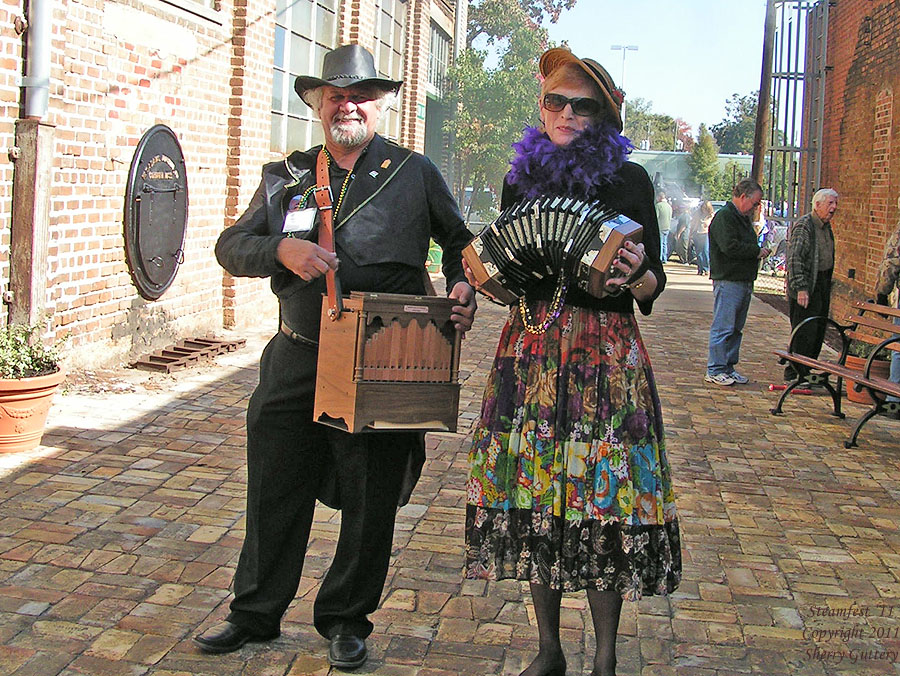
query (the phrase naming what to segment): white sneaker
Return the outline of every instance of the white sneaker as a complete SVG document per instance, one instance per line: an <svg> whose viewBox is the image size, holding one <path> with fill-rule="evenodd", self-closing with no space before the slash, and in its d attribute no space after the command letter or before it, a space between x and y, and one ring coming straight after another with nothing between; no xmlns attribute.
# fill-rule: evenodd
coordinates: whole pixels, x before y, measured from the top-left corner
<svg viewBox="0 0 900 676"><path fill-rule="evenodd" d="M742 384L740 385L746 384L750 382L748 378L742 375L735 370L733 370L728 374L731 378L735 384Z"/></svg>
<svg viewBox="0 0 900 676"><path fill-rule="evenodd" d="M705 382L716 384L722 386L729 386L734 385L736 381L731 375L723 373L712 375L708 373L704 377Z"/></svg>

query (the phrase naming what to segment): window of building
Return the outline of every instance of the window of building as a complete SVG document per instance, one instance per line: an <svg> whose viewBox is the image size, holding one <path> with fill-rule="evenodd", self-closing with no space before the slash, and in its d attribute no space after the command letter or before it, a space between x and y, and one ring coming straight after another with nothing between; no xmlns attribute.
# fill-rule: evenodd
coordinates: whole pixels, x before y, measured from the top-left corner
<svg viewBox="0 0 900 676"><path fill-rule="evenodd" d="M295 93L293 87L297 75L321 74L324 54L336 46L337 32L337 0L276 0L275 36L271 134L270 149L276 152L286 153L296 149L304 149L322 142L321 128L312 112Z"/></svg>
<svg viewBox="0 0 900 676"><path fill-rule="evenodd" d="M375 61L379 76L394 80L403 80L403 56L408 5L407 0L376 0L377 5L376 24L376 38L374 48ZM379 132L388 138L399 139L400 133L399 99L395 105L385 111L380 124Z"/></svg>
<svg viewBox="0 0 900 676"><path fill-rule="evenodd" d="M450 59L451 37L433 22L431 26L430 47L427 75L428 92L440 98L444 96Z"/></svg>

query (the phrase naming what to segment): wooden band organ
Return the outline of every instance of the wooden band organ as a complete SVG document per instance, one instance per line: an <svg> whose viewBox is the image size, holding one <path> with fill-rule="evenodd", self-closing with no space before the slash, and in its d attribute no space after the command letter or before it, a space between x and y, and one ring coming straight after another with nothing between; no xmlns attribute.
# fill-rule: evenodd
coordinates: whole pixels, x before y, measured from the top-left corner
<svg viewBox="0 0 900 676"><path fill-rule="evenodd" d="M456 432L459 396L458 373L461 337L450 318L454 300L435 296L353 292L343 303L343 310L337 319L332 319L326 298L322 310L314 416L316 421L354 433L369 430L435 430Z"/></svg>

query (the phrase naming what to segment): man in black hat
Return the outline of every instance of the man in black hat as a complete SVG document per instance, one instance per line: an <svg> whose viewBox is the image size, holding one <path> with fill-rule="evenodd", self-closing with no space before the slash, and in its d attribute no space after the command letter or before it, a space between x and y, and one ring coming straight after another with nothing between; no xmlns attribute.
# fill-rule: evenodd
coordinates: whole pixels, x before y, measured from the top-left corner
<svg viewBox="0 0 900 676"><path fill-rule="evenodd" d="M294 89L321 119L325 146L291 153L285 160L264 166L261 183L244 215L221 234L215 250L220 264L234 276L268 277L280 302L281 329L264 349L260 365L260 382L250 400L247 417L248 472L246 533L233 584L234 597L226 620L193 639L205 653L233 652L249 641L267 641L279 636L281 618L298 589L317 497L342 509L340 532L334 557L314 602L314 625L330 643L328 658L331 665L348 670L362 665L367 657L365 639L374 627L366 616L377 608L388 568L396 507L406 502L424 461L424 436L417 431L350 434L313 422L313 411L320 314L327 270L335 269L343 292L364 291L425 294L424 267L431 237L443 247L443 270L454 306L452 318L458 330L470 329L475 309L474 291L465 281L460 252L471 238L453 198L435 165L425 157L385 140L374 132L380 116L402 83L378 77L372 55L359 45L345 45L325 55L322 78L298 76ZM334 252L314 242L322 221L315 202L316 166L321 152L333 198Z"/></svg>

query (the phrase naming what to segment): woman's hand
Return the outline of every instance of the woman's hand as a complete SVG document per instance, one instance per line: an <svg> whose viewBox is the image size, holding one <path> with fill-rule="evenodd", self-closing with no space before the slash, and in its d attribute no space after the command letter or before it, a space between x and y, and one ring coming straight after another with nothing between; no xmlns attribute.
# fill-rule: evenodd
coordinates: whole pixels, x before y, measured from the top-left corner
<svg viewBox="0 0 900 676"><path fill-rule="evenodd" d="M620 273L608 279L606 283L607 291L614 295L624 290L629 289L636 300L645 300L651 297L656 288L657 282L655 275L645 267L646 253L643 243L636 243L626 240L613 263L613 267ZM635 278L634 274L643 266L645 271Z"/></svg>

